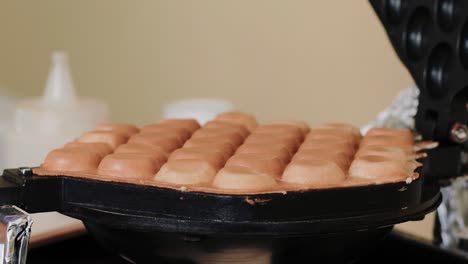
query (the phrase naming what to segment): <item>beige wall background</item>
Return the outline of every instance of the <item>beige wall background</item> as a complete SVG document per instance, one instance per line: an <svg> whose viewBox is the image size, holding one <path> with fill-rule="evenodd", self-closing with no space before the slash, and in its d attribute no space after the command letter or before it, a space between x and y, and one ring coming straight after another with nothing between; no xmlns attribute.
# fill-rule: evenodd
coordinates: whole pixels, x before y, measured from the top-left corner
<svg viewBox="0 0 468 264"><path fill-rule="evenodd" d="M299 118L314 123L332 120L352 122L361 125L373 118L375 114L389 103L397 91L411 84L412 80L395 55L380 24L367 1L253 0L151 0L147 1L111 0L44 0L38 1L0 0L0 84L16 96L39 95L44 87L51 50L64 49L70 53L75 82L80 95L98 97L110 103L115 121L149 122L159 117L162 104L172 100L189 97L223 97L231 100L242 110L253 112L262 120L281 118Z"/></svg>
<svg viewBox="0 0 468 264"><path fill-rule="evenodd" d="M50 53L56 49L66 50L70 54L75 83L80 95L103 99L110 104L114 121L134 122L140 125L160 118L162 105L170 101L191 97L220 97L232 100L240 110L255 113L261 121L288 118L301 119L314 124L327 121L342 121L362 125L374 118L377 112L389 104L398 91L412 84L412 80L395 55L383 29L367 1L253 0L141 0L137 1L123 0L44 0L38 1L0 0L0 86L12 95L20 97L41 94L46 79ZM415 226L424 237L429 233L428 224ZM412 224L408 229L415 230Z"/></svg>

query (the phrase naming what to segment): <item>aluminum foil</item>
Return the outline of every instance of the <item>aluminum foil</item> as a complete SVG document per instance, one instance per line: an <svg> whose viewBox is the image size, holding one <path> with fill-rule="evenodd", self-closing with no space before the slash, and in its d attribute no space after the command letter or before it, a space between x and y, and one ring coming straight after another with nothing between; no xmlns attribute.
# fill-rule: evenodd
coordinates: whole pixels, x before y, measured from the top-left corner
<svg viewBox="0 0 468 264"><path fill-rule="evenodd" d="M461 177L454 180L449 186L442 188L443 199L442 203L437 210L440 224L440 232L441 246L452 249L458 248L462 241L468 241L468 181L467 177Z"/></svg>
<svg viewBox="0 0 468 264"><path fill-rule="evenodd" d="M0 206L0 264L25 264L26 262L27 253L31 227L32 223L31 217L24 211L14 206L8 205Z"/></svg>
<svg viewBox="0 0 468 264"><path fill-rule="evenodd" d="M442 203L437 210L441 232L441 247L456 249L462 240L468 241L468 176L454 179L451 185L445 187L441 190L443 197ZM414 128L414 117L417 112L419 90L415 85L401 92L391 104L391 105L378 114L376 120L360 129L364 133L373 127ZM460 175L452 175L455 177Z"/></svg>
<svg viewBox="0 0 468 264"><path fill-rule="evenodd" d="M416 86L413 86L400 92L398 95L388 107L382 111L377 115L376 119L367 125L361 128L362 133L366 133L369 128L376 127L405 128L414 129L414 117L417 113L419 90Z"/></svg>

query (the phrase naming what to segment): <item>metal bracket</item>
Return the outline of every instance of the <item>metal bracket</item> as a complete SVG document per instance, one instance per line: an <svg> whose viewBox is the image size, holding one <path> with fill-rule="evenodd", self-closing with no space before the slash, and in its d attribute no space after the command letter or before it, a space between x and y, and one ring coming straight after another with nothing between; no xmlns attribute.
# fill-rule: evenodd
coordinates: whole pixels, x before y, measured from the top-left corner
<svg viewBox="0 0 468 264"><path fill-rule="evenodd" d="M26 212L12 205L5 205L0 207L0 264L25 264L27 256L28 246L31 231L32 219Z"/></svg>

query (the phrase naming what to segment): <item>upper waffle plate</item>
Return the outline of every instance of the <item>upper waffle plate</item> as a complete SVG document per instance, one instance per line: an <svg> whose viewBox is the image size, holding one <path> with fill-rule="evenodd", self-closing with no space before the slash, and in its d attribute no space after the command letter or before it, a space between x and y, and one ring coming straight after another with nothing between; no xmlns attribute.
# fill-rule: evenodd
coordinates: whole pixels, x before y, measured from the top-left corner
<svg viewBox="0 0 468 264"><path fill-rule="evenodd" d="M382 22L388 34L389 38L399 57L409 71L416 83L420 91L418 112L415 118L417 131L426 139L448 142L450 138L450 130L455 123L468 124L468 114L466 106L468 99L468 0L370 0L378 16Z"/></svg>

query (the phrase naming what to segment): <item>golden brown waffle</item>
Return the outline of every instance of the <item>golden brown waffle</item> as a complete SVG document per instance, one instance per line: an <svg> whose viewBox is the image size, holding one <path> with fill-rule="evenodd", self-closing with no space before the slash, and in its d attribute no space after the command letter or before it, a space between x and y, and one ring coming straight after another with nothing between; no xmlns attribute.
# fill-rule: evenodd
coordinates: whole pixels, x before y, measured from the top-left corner
<svg viewBox="0 0 468 264"><path fill-rule="evenodd" d="M415 159L413 134L410 130L381 128L373 128L363 137L355 126L345 124L331 123L311 128L306 123L297 121L280 121L267 124L258 124L254 116L239 112L229 112L220 115L202 127L193 119L167 119L139 128L129 124L108 124L98 126L62 148L51 151L40 168L34 170L37 175L58 175L89 178L97 180L128 183L173 188L185 191L195 191L236 194L241 193L258 193L365 185L410 181L417 177L415 170L420 165Z"/></svg>

